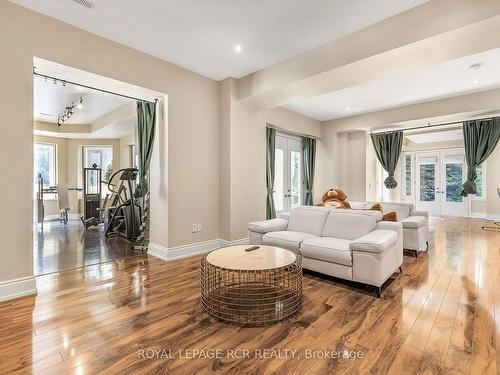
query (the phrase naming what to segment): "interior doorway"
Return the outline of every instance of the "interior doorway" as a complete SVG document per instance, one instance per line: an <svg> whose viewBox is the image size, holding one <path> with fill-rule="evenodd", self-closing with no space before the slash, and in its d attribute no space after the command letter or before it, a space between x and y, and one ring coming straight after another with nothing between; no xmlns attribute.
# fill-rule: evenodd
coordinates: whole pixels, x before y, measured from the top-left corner
<svg viewBox="0 0 500 375"><path fill-rule="evenodd" d="M466 217L470 215L470 200L478 197L461 197L462 186L466 179L467 173L467 167L465 159L465 153L463 148L453 149L410 152L403 152L401 161L403 161L402 176L403 185L402 189L403 201L415 203L416 208L429 211L430 215L435 217L448 216ZM484 177L485 163L478 168L478 177L477 182L479 199L481 197L485 181Z"/></svg>
<svg viewBox="0 0 500 375"><path fill-rule="evenodd" d="M103 77L47 61L35 58L33 81L34 94L33 143L33 177L34 275L40 275L107 262L142 254L138 246L140 237L148 226L145 214L150 209L145 197L136 197L136 189L138 172L137 141L138 134L137 127L139 104L155 103L155 97L161 96L146 89L128 92L126 83L117 83L116 88Z"/></svg>

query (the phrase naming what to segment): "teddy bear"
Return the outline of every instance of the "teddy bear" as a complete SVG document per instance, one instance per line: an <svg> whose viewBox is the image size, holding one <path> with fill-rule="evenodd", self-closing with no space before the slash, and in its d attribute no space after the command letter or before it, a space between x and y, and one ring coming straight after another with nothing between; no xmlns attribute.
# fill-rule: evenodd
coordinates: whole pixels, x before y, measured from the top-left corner
<svg viewBox="0 0 500 375"><path fill-rule="evenodd" d="M347 200L347 196L342 190L338 189L330 189L324 193L322 199L322 203L318 205L320 206L335 208L351 208L351 207Z"/></svg>

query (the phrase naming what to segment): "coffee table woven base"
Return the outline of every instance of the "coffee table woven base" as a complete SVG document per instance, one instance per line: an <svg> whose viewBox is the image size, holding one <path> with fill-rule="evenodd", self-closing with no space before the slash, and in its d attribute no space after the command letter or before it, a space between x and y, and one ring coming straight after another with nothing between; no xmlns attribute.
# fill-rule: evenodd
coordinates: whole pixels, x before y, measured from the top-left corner
<svg viewBox="0 0 500 375"><path fill-rule="evenodd" d="M205 255L201 261L200 281L201 285L201 303L204 309L211 315L219 319L241 325L257 325L275 322L286 318L298 311L302 303L302 277L301 258L298 254L294 262L286 266L261 270L234 270L215 266L208 262Z"/></svg>

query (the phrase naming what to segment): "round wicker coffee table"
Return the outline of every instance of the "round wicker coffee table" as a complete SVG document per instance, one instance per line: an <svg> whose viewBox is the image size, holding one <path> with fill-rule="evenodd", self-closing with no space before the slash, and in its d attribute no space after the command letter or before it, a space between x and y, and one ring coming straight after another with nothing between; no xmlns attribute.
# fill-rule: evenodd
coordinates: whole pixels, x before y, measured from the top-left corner
<svg viewBox="0 0 500 375"><path fill-rule="evenodd" d="M201 303L204 309L211 315L222 320L243 325L256 325L275 322L286 318L298 311L302 303L302 277L301 256L285 249L268 246L259 246L257 250L246 251L251 245L227 247L215 250L204 256L201 261L200 281L201 291Z"/></svg>

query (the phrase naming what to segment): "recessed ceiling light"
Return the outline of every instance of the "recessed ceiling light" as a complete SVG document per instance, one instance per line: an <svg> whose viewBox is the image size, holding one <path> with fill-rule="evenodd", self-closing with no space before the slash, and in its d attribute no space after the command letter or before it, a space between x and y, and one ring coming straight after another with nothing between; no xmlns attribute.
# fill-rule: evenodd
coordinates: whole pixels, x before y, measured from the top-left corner
<svg viewBox="0 0 500 375"><path fill-rule="evenodd" d="M478 62L480 63L475 63L469 66L469 70L471 71L475 71L481 68L482 64L482 63Z"/></svg>
<svg viewBox="0 0 500 375"><path fill-rule="evenodd" d="M240 44L236 44L234 48L234 51L238 53L241 52L242 52L242 46Z"/></svg>
<svg viewBox="0 0 500 375"><path fill-rule="evenodd" d="M346 106L346 111L350 111L350 107L348 106Z"/></svg>
<svg viewBox="0 0 500 375"><path fill-rule="evenodd" d="M77 107L78 109L82 109L83 105L82 104L78 104Z"/></svg>
<svg viewBox="0 0 500 375"><path fill-rule="evenodd" d="M480 80L479 79L475 79L473 82L476 84L480 83Z"/></svg>

